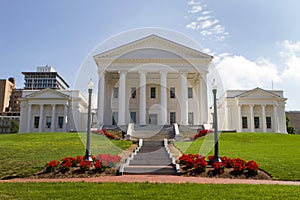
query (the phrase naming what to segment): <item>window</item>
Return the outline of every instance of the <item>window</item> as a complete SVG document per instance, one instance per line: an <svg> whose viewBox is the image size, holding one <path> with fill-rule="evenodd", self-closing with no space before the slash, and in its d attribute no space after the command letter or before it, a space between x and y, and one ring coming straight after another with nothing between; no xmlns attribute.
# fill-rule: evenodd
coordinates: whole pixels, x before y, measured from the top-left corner
<svg viewBox="0 0 300 200"><path fill-rule="evenodd" d="M137 88L133 87L131 89L131 98L134 99L136 98L136 89Z"/></svg>
<svg viewBox="0 0 300 200"><path fill-rule="evenodd" d="M58 126L59 128L63 128L64 117L63 116L59 116L58 119Z"/></svg>
<svg viewBox="0 0 300 200"><path fill-rule="evenodd" d="M115 87L113 89L113 96L114 98L118 98L118 89L119 88Z"/></svg>
<svg viewBox="0 0 300 200"><path fill-rule="evenodd" d="M130 112L131 122L132 123L136 123L136 112Z"/></svg>
<svg viewBox="0 0 300 200"><path fill-rule="evenodd" d="M34 128L39 128L39 116L35 116L34 119Z"/></svg>
<svg viewBox="0 0 300 200"><path fill-rule="evenodd" d="M266 117L266 124L268 129L271 129L272 127L271 117Z"/></svg>
<svg viewBox="0 0 300 200"><path fill-rule="evenodd" d="M51 116L46 116L46 128L50 128L51 126Z"/></svg>
<svg viewBox="0 0 300 200"><path fill-rule="evenodd" d="M190 112L188 114L188 123L189 125L193 125L193 120L194 122L193 118L193 114L194 113Z"/></svg>
<svg viewBox="0 0 300 200"><path fill-rule="evenodd" d="M254 117L254 125L256 129L260 128L259 119L259 117Z"/></svg>
<svg viewBox="0 0 300 200"><path fill-rule="evenodd" d="M112 115L112 125L117 125L118 121L118 112L113 112Z"/></svg>
<svg viewBox="0 0 300 200"><path fill-rule="evenodd" d="M188 89L188 98L193 98L193 90L190 86Z"/></svg>
<svg viewBox="0 0 300 200"><path fill-rule="evenodd" d="M175 98L175 87L171 87L170 90L170 98Z"/></svg>
<svg viewBox="0 0 300 200"><path fill-rule="evenodd" d="M172 124L176 123L176 112L170 112L170 124Z"/></svg>
<svg viewBox="0 0 300 200"><path fill-rule="evenodd" d="M247 117L242 117L242 127L243 129L247 129L248 127Z"/></svg>
<svg viewBox="0 0 300 200"><path fill-rule="evenodd" d="M155 87L151 87L150 96L150 98L156 98L156 88Z"/></svg>

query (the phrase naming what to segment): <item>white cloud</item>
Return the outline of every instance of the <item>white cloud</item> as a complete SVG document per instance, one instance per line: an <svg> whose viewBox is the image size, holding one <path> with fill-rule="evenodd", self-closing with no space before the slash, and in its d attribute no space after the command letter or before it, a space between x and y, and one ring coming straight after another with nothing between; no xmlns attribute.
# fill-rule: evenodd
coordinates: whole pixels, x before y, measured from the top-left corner
<svg viewBox="0 0 300 200"><path fill-rule="evenodd" d="M213 40L215 39L219 41L222 41L227 38L228 32L226 32L224 27L220 24L219 20L214 16L213 16L211 11L205 10L206 5L205 5L199 1L189 1L188 4L190 7L189 11L188 9L189 16L186 16L186 19L190 21L185 28L193 30L199 30L199 34L203 36L203 40Z"/></svg>
<svg viewBox="0 0 300 200"><path fill-rule="evenodd" d="M256 87L266 88L271 85L272 80L279 80L277 66L270 62L269 60L262 58L256 61L252 61L240 55L240 56L235 55L231 56L225 53L225 54L218 56L217 59L218 63L216 63L216 67L218 70L222 79L224 86L224 88L229 89L252 89Z"/></svg>
<svg viewBox="0 0 300 200"><path fill-rule="evenodd" d="M197 18L197 21L203 21L207 20L211 18L211 16L201 16Z"/></svg>
<svg viewBox="0 0 300 200"><path fill-rule="evenodd" d="M274 89L283 90L286 98L288 98L286 109L289 110L300 110L300 94L296 91L300 86L300 80L299 76L300 72L300 41L295 42L289 41L285 41L276 44L280 47L279 54L282 60L282 63L275 63L264 57L259 58L256 60L251 60L244 56L240 55L231 55L228 53L219 54L214 56L214 64L222 80L224 89L252 89L256 87L260 87L264 89L272 89L272 83L274 83ZM206 50L207 52L211 52L210 50Z"/></svg>
<svg viewBox="0 0 300 200"><path fill-rule="evenodd" d="M193 7L192 5L192 9L188 11L191 13L197 13L201 11L202 9L202 7L198 5L194 5Z"/></svg>
<svg viewBox="0 0 300 200"><path fill-rule="evenodd" d="M196 2L192 0L190 0L189 2L188 0L188 5L199 5L201 3L197 2Z"/></svg>
<svg viewBox="0 0 300 200"><path fill-rule="evenodd" d="M282 58L284 61L284 69L282 73L282 79L285 80L289 80L294 82L300 85L299 75L300 73L300 41L296 41L296 42L285 40L285 41L277 43L281 49L279 53L279 54Z"/></svg>
<svg viewBox="0 0 300 200"><path fill-rule="evenodd" d="M219 22L218 20L212 20L214 21L210 20L206 20L204 21L203 21L201 25L202 27L200 28L205 29L206 29L210 28ZM211 29L215 30L214 29L216 26Z"/></svg>
<svg viewBox="0 0 300 200"><path fill-rule="evenodd" d="M197 29L197 23L196 22L193 22L189 23L186 27L186 28L194 30Z"/></svg>

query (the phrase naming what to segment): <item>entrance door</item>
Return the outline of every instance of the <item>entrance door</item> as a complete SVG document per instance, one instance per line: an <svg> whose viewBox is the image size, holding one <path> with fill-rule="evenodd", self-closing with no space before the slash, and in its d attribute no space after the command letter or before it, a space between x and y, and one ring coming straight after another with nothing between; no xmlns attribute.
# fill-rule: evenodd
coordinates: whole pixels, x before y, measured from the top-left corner
<svg viewBox="0 0 300 200"><path fill-rule="evenodd" d="M175 123L176 123L176 112L170 112L170 123L171 125Z"/></svg>
<svg viewBox="0 0 300 200"><path fill-rule="evenodd" d="M136 112L130 112L131 123L137 124L136 123Z"/></svg>
<svg viewBox="0 0 300 200"><path fill-rule="evenodd" d="M112 125L117 125L118 121L118 112L113 112L112 115Z"/></svg>
<svg viewBox="0 0 300 200"><path fill-rule="evenodd" d="M157 125L157 120L158 122L157 118L157 114L149 114L149 124L153 125Z"/></svg>

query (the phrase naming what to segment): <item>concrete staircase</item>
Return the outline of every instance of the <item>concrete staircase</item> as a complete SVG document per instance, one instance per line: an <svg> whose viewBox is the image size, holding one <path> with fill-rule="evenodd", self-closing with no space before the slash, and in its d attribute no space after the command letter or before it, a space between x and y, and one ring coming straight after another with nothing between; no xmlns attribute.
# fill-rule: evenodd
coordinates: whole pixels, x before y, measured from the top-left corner
<svg viewBox="0 0 300 200"><path fill-rule="evenodd" d="M119 170L120 174L142 174L169 175L173 175L178 174L179 170L179 166L175 164L175 162L170 153L167 146L167 140L161 141L144 141L140 140L139 146L131 156L127 159L125 164L121 166Z"/></svg>

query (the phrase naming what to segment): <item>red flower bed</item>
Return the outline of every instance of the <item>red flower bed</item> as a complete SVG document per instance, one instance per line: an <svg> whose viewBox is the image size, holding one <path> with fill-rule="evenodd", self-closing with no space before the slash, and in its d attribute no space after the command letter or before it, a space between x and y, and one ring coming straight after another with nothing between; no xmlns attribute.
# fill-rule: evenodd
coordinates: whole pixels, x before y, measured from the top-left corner
<svg viewBox="0 0 300 200"><path fill-rule="evenodd" d="M92 161L85 161L84 156L68 157L63 158L59 161L54 160L50 162L48 162L45 166L45 171L48 173L54 172L56 171L64 173L71 170L71 169L76 170L80 170L81 172L88 171L92 171L103 172L108 167L114 167L116 163L120 161L121 157L117 155L103 154L105 155L100 155L96 157L94 156L90 156L92 157Z"/></svg>
<svg viewBox="0 0 300 200"><path fill-rule="evenodd" d="M205 171L207 164L206 160L205 162L205 157L202 156L198 154L183 154L179 159L181 165L183 165L185 169L192 169L197 173L201 173Z"/></svg>
<svg viewBox="0 0 300 200"><path fill-rule="evenodd" d="M101 130L93 130L92 133L96 133L104 135L108 138L111 139L116 139L116 137L112 134L108 132L108 131L104 129L99 129Z"/></svg>
<svg viewBox="0 0 300 200"><path fill-rule="evenodd" d="M221 162L213 162L214 156L212 156L214 155L208 156L208 163L214 168L212 172L215 175L224 173L226 167L227 168L233 168L232 173L236 175L240 175L246 172L248 175L253 176L257 175L258 173L259 166L258 165L255 161L251 160L247 162L244 160L240 158L235 158L235 159L224 156L220 157L221 158ZM205 161L205 157L198 154L184 154L179 158L179 162L183 169L186 170L192 169L193 170L197 173L201 173L205 171L206 170L207 162Z"/></svg>
<svg viewBox="0 0 300 200"><path fill-rule="evenodd" d="M195 134L193 138L195 139L193 140L195 140L208 134L209 133L213 132L211 131L206 129L202 129L204 130L200 130L197 134Z"/></svg>
<svg viewBox="0 0 300 200"><path fill-rule="evenodd" d="M100 155L96 156L96 159L103 163L108 167L114 167L116 163L120 162L121 158L121 157L117 155L105 154L98 154Z"/></svg>

